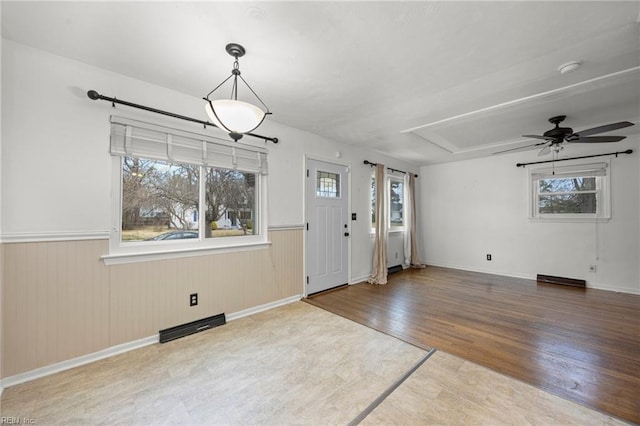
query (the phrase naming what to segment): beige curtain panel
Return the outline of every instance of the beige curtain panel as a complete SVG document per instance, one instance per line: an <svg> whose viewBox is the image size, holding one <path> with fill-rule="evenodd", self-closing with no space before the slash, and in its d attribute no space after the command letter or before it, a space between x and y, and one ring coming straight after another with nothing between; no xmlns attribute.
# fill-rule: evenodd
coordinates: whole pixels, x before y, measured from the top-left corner
<svg viewBox="0 0 640 426"><path fill-rule="evenodd" d="M417 239L417 229L416 224L417 212L415 196L415 176L410 173L408 180L408 196L409 206L406 207L410 212L408 220L408 227L407 232L410 242L410 266L413 268L424 268L425 266L422 262L418 248Z"/></svg>
<svg viewBox="0 0 640 426"><path fill-rule="evenodd" d="M387 225L388 221L387 204L386 177L386 167L381 164L377 164L375 171L375 238L372 274L368 281L370 284L387 284Z"/></svg>

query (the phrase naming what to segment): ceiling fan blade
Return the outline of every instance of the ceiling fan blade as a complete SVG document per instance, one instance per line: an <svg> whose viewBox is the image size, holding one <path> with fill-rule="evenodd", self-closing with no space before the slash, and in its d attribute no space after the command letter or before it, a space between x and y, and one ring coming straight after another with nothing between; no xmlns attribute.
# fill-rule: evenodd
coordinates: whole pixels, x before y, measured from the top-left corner
<svg viewBox="0 0 640 426"><path fill-rule="evenodd" d="M570 138L574 136L582 137L600 133L603 133L615 130L620 129L634 125L635 124L627 121L615 123L592 128L577 132L570 136Z"/></svg>
<svg viewBox="0 0 640 426"><path fill-rule="evenodd" d="M493 153L493 155L509 152L511 151L522 150L529 148L546 144L548 142L539 142L541 143L537 143L509 149L496 152Z"/></svg>
<svg viewBox="0 0 640 426"><path fill-rule="evenodd" d="M547 145L539 151L538 156L543 156L549 154L551 151L551 145Z"/></svg>
<svg viewBox="0 0 640 426"><path fill-rule="evenodd" d="M614 142L618 142L626 138L626 136L593 136L591 137L580 137L576 139L567 140L567 142L574 143L595 143Z"/></svg>
<svg viewBox="0 0 640 426"><path fill-rule="evenodd" d="M523 137L530 138L547 140L548 141L552 141L555 139L552 137L537 135L523 135Z"/></svg>

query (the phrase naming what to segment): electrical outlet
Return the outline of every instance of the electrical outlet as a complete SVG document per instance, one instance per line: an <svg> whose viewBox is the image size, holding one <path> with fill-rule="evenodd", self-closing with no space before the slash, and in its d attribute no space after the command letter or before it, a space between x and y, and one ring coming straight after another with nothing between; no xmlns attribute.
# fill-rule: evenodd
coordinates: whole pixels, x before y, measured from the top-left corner
<svg viewBox="0 0 640 426"><path fill-rule="evenodd" d="M198 294L196 293L192 293L194 294L190 294L190 306L196 306L198 303Z"/></svg>
<svg viewBox="0 0 640 426"><path fill-rule="evenodd" d="M491 254L487 254L486 257L487 261L491 261L492 260L492 256Z"/></svg>
<svg viewBox="0 0 640 426"><path fill-rule="evenodd" d="M398 259L398 252L395 252L395 259Z"/></svg>
<svg viewBox="0 0 640 426"><path fill-rule="evenodd" d="M597 268L596 265L589 265L589 272L596 272Z"/></svg>

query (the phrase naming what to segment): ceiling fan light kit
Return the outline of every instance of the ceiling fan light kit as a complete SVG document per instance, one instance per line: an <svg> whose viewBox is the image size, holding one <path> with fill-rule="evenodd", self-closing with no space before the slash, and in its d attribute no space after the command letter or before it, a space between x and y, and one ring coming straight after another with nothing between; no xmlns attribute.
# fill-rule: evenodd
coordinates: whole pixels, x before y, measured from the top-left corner
<svg viewBox="0 0 640 426"><path fill-rule="evenodd" d="M243 135L249 133L258 127L264 120L266 116L270 114L269 109L241 75L238 59L245 55L246 51L244 47L236 43L231 43L226 45L226 50L228 54L235 58L231 75L207 94L203 99L206 101L205 106L205 110L208 116L216 126L226 131L232 139L236 141L243 137ZM252 104L238 100L238 78L243 82L266 111ZM215 100L209 99L211 95L228 81L232 79L231 99L221 99Z"/></svg>

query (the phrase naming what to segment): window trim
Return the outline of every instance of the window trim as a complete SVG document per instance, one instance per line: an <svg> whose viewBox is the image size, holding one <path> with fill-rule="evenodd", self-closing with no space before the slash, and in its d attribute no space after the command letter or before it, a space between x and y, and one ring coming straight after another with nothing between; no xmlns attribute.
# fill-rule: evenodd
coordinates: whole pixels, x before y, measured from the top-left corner
<svg viewBox="0 0 640 426"><path fill-rule="evenodd" d="M610 174L611 172L610 161L606 161L597 163L580 163L569 165L531 169L529 173L529 208L528 216L530 221L549 222L605 222L611 219L611 189ZM545 178L564 177L586 177L591 176L596 177L596 188L595 192L597 202L596 206L597 210L595 214L586 213L582 214L556 213L539 213L538 200L539 194L540 196L538 181Z"/></svg>
<svg viewBox="0 0 640 426"><path fill-rule="evenodd" d="M100 257L106 265L141 262L145 261L169 259L202 255L252 250L270 247L268 239L267 196L267 175L256 171L237 169L249 173L254 173L256 177L256 213L258 221L254 223L258 226L259 234L253 235L209 238L205 238L203 232L199 232L199 238L156 242L132 242L122 243L121 238L122 216L122 177L124 156L112 154L112 189L111 194L112 222L109 233L109 254ZM201 201L205 185L205 181L201 178L199 183ZM203 202L200 206L199 217L202 217ZM201 167L217 167L212 165L197 164ZM267 152L260 148L256 148L256 152ZM140 155L132 155L132 157L146 158Z"/></svg>

